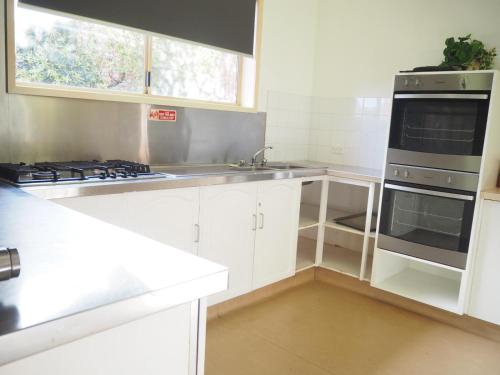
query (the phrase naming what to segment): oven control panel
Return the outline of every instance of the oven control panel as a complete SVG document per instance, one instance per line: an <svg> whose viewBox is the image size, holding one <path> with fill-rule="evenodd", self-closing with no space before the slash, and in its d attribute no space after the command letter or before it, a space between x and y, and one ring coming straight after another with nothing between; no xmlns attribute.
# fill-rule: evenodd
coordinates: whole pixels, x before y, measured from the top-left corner
<svg viewBox="0 0 500 375"><path fill-rule="evenodd" d="M423 185L447 188L451 189L475 192L478 188L479 174L473 173L453 171L419 167L396 164L388 164L386 170L385 179Z"/></svg>
<svg viewBox="0 0 500 375"><path fill-rule="evenodd" d="M430 91L428 92L451 91L491 91L493 84L493 73L489 72L476 72L472 73L468 72L458 72L455 74L424 74L414 73L397 75L395 81L394 91L399 92Z"/></svg>

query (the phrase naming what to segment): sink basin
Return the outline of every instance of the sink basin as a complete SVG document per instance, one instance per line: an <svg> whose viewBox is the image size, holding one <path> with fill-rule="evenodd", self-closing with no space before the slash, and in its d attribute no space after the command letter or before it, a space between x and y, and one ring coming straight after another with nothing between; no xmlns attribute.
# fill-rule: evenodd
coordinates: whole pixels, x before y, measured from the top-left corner
<svg viewBox="0 0 500 375"><path fill-rule="evenodd" d="M273 164L271 163L272 164L267 164L267 168L272 169L288 170L293 169L303 169L308 167L306 167L297 165L282 163Z"/></svg>
<svg viewBox="0 0 500 375"><path fill-rule="evenodd" d="M264 171L273 170L273 168L268 167L250 166L231 166L230 168L235 171L247 172L256 171Z"/></svg>

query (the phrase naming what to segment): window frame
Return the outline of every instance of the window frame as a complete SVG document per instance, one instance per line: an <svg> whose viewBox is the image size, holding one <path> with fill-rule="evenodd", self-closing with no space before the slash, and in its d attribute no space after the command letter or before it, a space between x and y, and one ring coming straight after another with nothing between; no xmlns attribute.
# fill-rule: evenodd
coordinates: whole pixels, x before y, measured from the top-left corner
<svg viewBox="0 0 500 375"><path fill-rule="evenodd" d="M242 104L243 93L244 65L244 56L238 53L238 71L236 104L211 101L155 95L151 94L151 86L144 85L144 93L140 94L115 91L103 89L97 89L70 87L29 83L21 83L16 81L16 71L17 67L16 60L15 27L15 0L6 0L6 39L7 65L6 69L7 81L7 92L15 94L80 99L171 106L246 112L257 112L259 85L263 11L263 0L256 0L257 6L254 56L255 64L255 79L253 96L253 106L247 107ZM118 27L143 34L145 39L145 50L144 73L152 72L152 42L153 36L164 38L168 36L146 32L141 30L77 16L71 16L72 18L83 21L97 23L105 26ZM57 15L68 16L60 13L47 10L47 12ZM213 48L225 52L236 53L215 47Z"/></svg>

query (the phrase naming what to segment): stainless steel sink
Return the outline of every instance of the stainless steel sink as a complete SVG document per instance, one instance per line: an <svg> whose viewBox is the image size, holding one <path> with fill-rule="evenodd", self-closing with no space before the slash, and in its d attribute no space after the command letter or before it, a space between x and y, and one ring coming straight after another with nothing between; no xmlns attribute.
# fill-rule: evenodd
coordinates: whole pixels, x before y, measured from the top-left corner
<svg viewBox="0 0 500 375"><path fill-rule="evenodd" d="M260 171L266 171L273 170L273 168L268 167L250 166L230 166L231 169L235 171L245 172Z"/></svg>
<svg viewBox="0 0 500 375"><path fill-rule="evenodd" d="M266 166L267 168L272 169L286 170L297 169L301 169L308 168L303 166L285 163L268 163Z"/></svg>
<svg viewBox="0 0 500 375"><path fill-rule="evenodd" d="M158 166L151 168L156 172L161 172L173 177L194 176L202 176L219 175L257 172L288 171L296 169L303 169L307 167L286 163L271 163L264 166L254 166L246 165L240 166L235 164L217 165L199 165L171 166Z"/></svg>

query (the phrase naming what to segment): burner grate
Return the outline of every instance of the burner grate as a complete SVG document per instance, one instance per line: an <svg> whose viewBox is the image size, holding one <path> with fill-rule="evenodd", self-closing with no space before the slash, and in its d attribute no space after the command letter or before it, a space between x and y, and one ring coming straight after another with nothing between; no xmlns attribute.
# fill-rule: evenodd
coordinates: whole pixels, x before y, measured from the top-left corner
<svg viewBox="0 0 500 375"><path fill-rule="evenodd" d="M136 178L156 175L150 171L149 165L142 164L134 162L121 160L113 160L103 161L93 160L91 161L44 162L27 165L25 163L15 164L0 164L0 178L14 183L21 184L47 182L90 181L88 180L112 180L128 178Z"/></svg>

